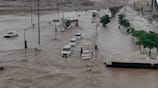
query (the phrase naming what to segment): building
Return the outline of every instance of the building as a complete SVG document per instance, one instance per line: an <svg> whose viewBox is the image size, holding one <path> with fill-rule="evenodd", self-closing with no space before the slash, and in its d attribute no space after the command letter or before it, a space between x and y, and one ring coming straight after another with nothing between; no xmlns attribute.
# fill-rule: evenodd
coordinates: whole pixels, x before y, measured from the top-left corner
<svg viewBox="0 0 158 88"><path fill-rule="evenodd" d="M148 11L152 11L154 8L156 10L158 8L158 4L156 0L140 0L136 2L135 3L135 7L139 9L139 10Z"/></svg>
<svg viewBox="0 0 158 88"><path fill-rule="evenodd" d="M79 4L90 3L90 1L88 0L38 0L40 1L40 5L42 6L46 6L51 7L59 5L72 4ZM1 5L0 3L0 5L11 6L30 6L32 2L33 5L37 5L37 0L0 0Z"/></svg>
<svg viewBox="0 0 158 88"><path fill-rule="evenodd" d="M144 14L145 13L149 15L148 19L150 20L154 20L153 19L158 21L158 2L155 0L139 0L141 1L137 1L135 5L135 6L137 9L138 10L142 12Z"/></svg>

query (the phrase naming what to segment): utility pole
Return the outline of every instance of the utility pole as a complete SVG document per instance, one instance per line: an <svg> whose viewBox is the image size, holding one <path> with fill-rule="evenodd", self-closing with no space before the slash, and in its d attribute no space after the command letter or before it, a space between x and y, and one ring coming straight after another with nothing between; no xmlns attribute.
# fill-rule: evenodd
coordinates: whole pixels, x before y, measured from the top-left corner
<svg viewBox="0 0 158 88"><path fill-rule="evenodd" d="M40 7L39 9L40 4L40 0L37 0L37 5L38 17L38 48L40 48L40 42L41 44L40 37Z"/></svg>
<svg viewBox="0 0 158 88"><path fill-rule="evenodd" d="M58 14L57 12L58 20L60 19L59 15L60 15L59 11L60 12L59 8L59 4L57 0L56 0L57 8Z"/></svg>
<svg viewBox="0 0 158 88"><path fill-rule="evenodd" d="M93 49L92 60L89 67L91 68L89 69L91 72L91 76L88 78L91 79L92 83L94 83L94 76L95 66L95 62L98 57L97 53L98 55L98 47L97 42L98 34L99 20L100 16L99 18L98 16L96 24L96 30L95 28L96 31L94 41L94 45L93 43L94 48Z"/></svg>
<svg viewBox="0 0 158 88"><path fill-rule="evenodd" d="M155 16L155 6L156 2L155 1L157 0L152 0L152 20L154 20Z"/></svg>
<svg viewBox="0 0 158 88"><path fill-rule="evenodd" d="M124 0L125 12L126 12L127 7L126 3L127 4L126 0Z"/></svg>
<svg viewBox="0 0 158 88"><path fill-rule="evenodd" d="M31 1L31 24L33 27L33 4L32 0Z"/></svg>
<svg viewBox="0 0 158 88"><path fill-rule="evenodd" d="M134 8L136 8L136 0L134 0L133 5Z"/></svg>

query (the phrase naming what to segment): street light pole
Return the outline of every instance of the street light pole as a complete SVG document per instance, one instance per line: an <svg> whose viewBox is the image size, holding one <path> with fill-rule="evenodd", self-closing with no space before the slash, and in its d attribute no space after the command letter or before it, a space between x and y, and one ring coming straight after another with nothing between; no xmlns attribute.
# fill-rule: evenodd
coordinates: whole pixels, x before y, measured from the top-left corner
<svg viewBox="0 0 158 88"><path fill-rule="evenodd" d="M25 43L26 39L25 28L24 30L24 44L25 54L26 52L26 48L25 45L26 47Z"/></svg>
<svg viewBox="0 0 158 88"><path fill-rule="evenodd" d="M58 22L59 24L59 20L58 19L56 20L56 19L52 21L55 23L55 36L54 40L58 39L57 38L57 28L56 23Z"/></svg>
<svg viewBox="0 0 158 88"><path fill-rule="evenodd" d="M99 22L97 20L96 27L96 36L95 43L95 47L96 57L97 59L98 49L97 41L98 37L98 32Z"/></svg>
<svg viewBox="0 0 158 88"><path fill-rule="evenodd" d="M28 48L27 44L26 35L26 30L30 29L32 27L24 29L24 44L25 56L26 54L27 48Z"/></svg>
<svg viewBox="0 0 158 88"><path fill-rule="evenodd" d="M41 44L40 37L40 9L39 8L40 4L40 0L36 0L39 2L37 2L38 12L38 48L40 48L40 42Z"/></svg>
<svg viewBox="0 0 158 88"><path fill-rule="evenodd" d="M56 22L55 25L55 39L54 37L55 41L57 39L56 35L57 37L57 31Z"/></svg>
<svg viewBox="0 0 158 88"><path fill-rule="evenodd" d="M154 18L155 15L155 3L156 5L155 1L157 0L152 0L152 21L155 17Z"/></svg>
<svg viewBox="0 0 158 88"><path fill-rule="evenodd" d="M64 13L64 8L65 4L63 4L63 12L62 10L63 14L63 19L64 21L64 16L65 18Z"/></svg>
<svg viewBox="0 0 158 88"><path fill-rule="evenodd" d="M90 67L91 71L91 78L90 78L93 82L94 76L95 67L94 69L95 65L95 61L98 57L97 58L98 51L98 47L97 42L98 34L99 20L97 18L96 26L96 30L95 28L96 32L94 41L95 45L94 43L94 49L95 55L94 53L92 54L96 56L91 58L93 58L93 60L91 64L93 66ZM99 18L99 17L98 16L98 18Z"/></svg>

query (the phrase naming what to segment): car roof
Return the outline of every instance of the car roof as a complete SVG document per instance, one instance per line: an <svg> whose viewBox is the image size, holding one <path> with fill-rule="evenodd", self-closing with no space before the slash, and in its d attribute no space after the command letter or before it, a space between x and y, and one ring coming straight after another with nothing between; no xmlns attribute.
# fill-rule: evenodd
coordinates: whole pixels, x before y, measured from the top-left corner
<svg viewBox="0 0 158 88"><path fill-rule="evenodd" d="M16 33L16 31L9 31L6 33Z"/></svg>
<svg viewBox="0 0 158 88"><path fill-rule="evenodd" d="M78 40L74 37L74 38L69 39L71 40L76 40L74 41Z"/></svg>
<svg viewBox="0 0 158 88"><path fill-rule="evenodd" d="M15 31L7 31L10 32L17 32Z"/></svg>
<svg viewBox="0 0 158 88"><path fill-rule="evenodd" d="M81 33L77 33L74 35L81 35Z"/></svg>
<svg viewBox="0 0 158 88"><path fill-rule="evenodd" d="M86 49L87 50L83 50L83 52L90 52L90 50Z"/></svg>
<svg viewBox="0 0 158 88"><path fill-rule="evenodd" d="M65 45L64 48L71 48L71 45L67 44L69 45Z"/></svg>

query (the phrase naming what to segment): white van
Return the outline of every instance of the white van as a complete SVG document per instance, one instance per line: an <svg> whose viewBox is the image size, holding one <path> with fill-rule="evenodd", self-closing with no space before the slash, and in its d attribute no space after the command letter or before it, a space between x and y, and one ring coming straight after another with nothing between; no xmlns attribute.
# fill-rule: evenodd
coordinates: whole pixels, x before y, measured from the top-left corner
<svg viewBox="0 0 158 88"><path fill-rule="evenodd" d="M67 57L71 55L72 51L72 46L70 45L65 45L61 53L62 53L62 57Z"/></svg>

